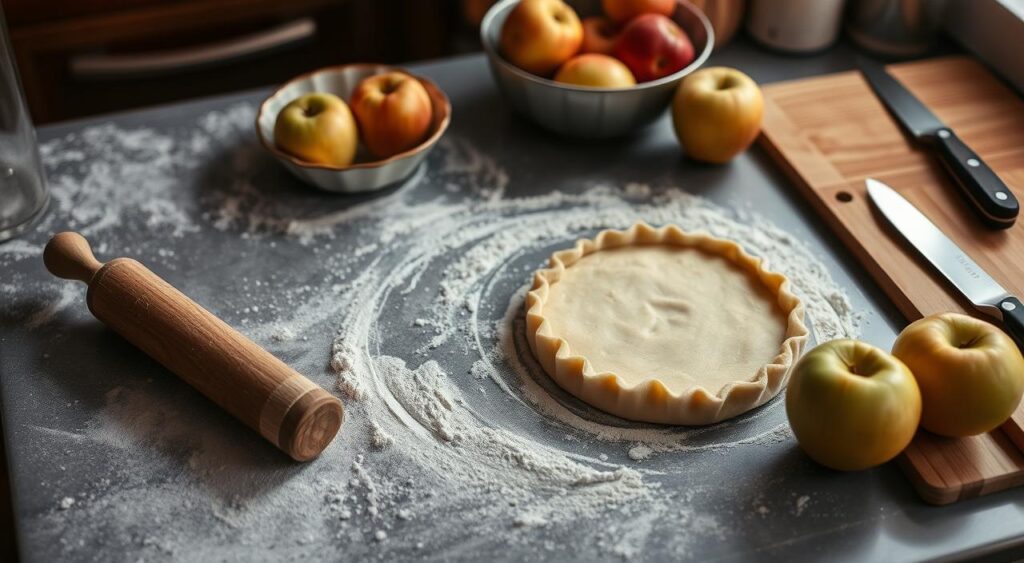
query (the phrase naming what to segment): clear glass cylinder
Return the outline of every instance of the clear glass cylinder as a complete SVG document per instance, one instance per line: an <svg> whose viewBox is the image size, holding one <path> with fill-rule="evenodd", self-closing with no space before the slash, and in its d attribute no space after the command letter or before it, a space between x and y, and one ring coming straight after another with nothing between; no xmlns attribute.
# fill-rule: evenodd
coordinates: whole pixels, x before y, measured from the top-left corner
<svg viewBox="0 0 1024 563"><path fill-rule="evenodd" d="M22 91L4 16L0 7L0 243L26 231L45 211L49 199L34 130Z"/></svg>

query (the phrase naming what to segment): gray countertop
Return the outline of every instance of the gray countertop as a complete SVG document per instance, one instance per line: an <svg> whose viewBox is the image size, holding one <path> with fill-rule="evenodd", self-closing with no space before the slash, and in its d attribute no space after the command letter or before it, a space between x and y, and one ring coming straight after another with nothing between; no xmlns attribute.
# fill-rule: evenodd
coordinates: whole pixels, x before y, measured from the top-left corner
<svg viewBox="0 0 1024 563"><path fill-rule="evenodd" d="M682 159L667 116L639 135L599 144L562 141L515 116L497 94L481 55L412 66L438 83L453 100L454 118L445 142L410 183L379 194L345 198L312 191L288 176L254 141L250 121L263 90L40 128L39 135L55 197L52 212L34 233L0 247L0 385L20 547L25 560L250 560L430 557L440 559L613 559L788 560L796 557L834 560L909 560L979 556L1019 549L1024 540L1024 490L1019 489L939 508L923 504L894 464L859 473L841 474L817 467L801 453L790 435L720 450L673 452L635 461L626 456L630 444L609 443L560 427L539 413L506 400L490 424L556 435L565 451L647 471L642 478L660 481L654 493L686 508L656 512L642 529L628 524L650 516L625 506L612 506L568 522L505 519L505 513L446 501L444 472L415 480L407 473L419 457L395 447L379 451L369 446L368 407L346 398L347 421L335 443L313 464L295 464L93 319L85 308L83 286L52 279L43 269L38 251L52 233L74 227L88 235L101 260L130 255L323 386L336 391L336 376L330 366L332 341L354 317L332 305L330 297L362 274L359 261L334 258L357 247L364 230L393 227L373 224L372 213L397 201L422 203L425 214L438 199L500 182L506 198L580 193L598 184L677 186L723 205L747 206L807 244L864 317L862 338L887 349L904 321L761 150L755 148L725 167L702 166ZM449 374L467 373L474 360L458 345L429 346L417 319L445 272L443 260L399 296L382 297L373 343L414 366L433 360ZM713 56L711 64L736 66L764 83L851 68L854 52L844 45L811 57L787 57L760 51L741 41ZM484 293L494 300L478 314L500 320L510 297L554 246L525 253ZM756 428L785 421L777 400L742 424ZM452 375L456 385L493 398L497 383Z"/></svg>

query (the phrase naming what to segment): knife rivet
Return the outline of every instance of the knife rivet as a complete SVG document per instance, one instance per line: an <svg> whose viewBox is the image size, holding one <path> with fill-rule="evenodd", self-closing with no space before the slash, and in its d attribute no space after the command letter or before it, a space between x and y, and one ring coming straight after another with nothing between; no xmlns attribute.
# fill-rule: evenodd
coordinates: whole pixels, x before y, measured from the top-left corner
<svg viewBox="0 0 1024 563"><path fill-rule="evenodd" d="M1005 201L1008 199L1008 195L1004 192L1000 191L994 193L994 195L997 199L1001 201Z"/></svg>
<svg viewBox="0 0 1024 563"><path fill-rule="evenodd" d="M950 134L949 130L942 129L937 132L938 136L944 139L949 138Z"/></svg>
<svg viewBox="0 0 1024 563"><path fill-rule="evenodd" d="M981 164L980 163L977 159L973 158L969 158L966 162L968 166L973 167L977 167Z"/></svg>
<svg viewBox="0 0 1024 563"><path fill-rule="evenodd" d="M1011 302L1008 301L1001 303L1002 310L1003 309L1007 311L1012 311L1016 309L1016 305Z"/></svg>

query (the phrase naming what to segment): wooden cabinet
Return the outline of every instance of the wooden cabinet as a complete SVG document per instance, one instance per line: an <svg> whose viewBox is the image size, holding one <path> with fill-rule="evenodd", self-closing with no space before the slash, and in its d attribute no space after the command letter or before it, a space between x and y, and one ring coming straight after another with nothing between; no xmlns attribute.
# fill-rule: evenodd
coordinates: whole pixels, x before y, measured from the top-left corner
<svg viewBox="0 0 1024 563"><path fill-rule="evenodd" d="M124 0L2 0L26 95L36 124L46 122L277 83L316 67L359 61L398 62L443 56L454 51L459 33L465 30L459 19L459 5L456 1L396 0Z"/></svg>

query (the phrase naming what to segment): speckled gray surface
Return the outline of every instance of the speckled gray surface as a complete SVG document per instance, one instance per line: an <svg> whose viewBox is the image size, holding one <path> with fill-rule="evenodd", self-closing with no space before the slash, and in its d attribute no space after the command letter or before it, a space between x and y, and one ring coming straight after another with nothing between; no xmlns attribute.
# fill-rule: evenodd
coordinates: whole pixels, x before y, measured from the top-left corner
<svg viewBox="0 0 1024 563"><path fill-rule="evenodd" d="M486 511L437 498L433 479L407 475L401 454L367 452L365 426L355 405L338 440L314 464L296 465L88 316L83 287L54 281L44 270L35 252L51 233L72 226L86 231L102 259L125 254L137 259L329 390L336 380L329 367L331 341L339 329L330 292L359 273L332 266L331 255L356 247L361 226L338 223L329 242L314 244L281 233L291 219L318 217L382 200L400 191L414 201L430 202L466 179L443 165L460 143L467 143L509 172L508 196L581 191L594 182L680 185L721 204L743 202L810 245L866 318L863 338L887 348L900 321L892 308L757 149L726 167L704 167L681 159L666 118L634 138L598 144L568 144L514 118L495 92L481 56L417 66L447 91L455 107L450 139L410 184L378 195L347 198L318 193L296 183L255 145L244 118L262 94L250 93L41 129L40 138L52 151L46 155L51 182L75 184L38 231L0 251L0 365L5 425L22 552L27 561L195 559L219 560L363 558L616 560L625 554L641 559L788 559L798 556L833 559L904 560L983 552L1016 544L1024 527L1024 492L1017 490L944 508L924 506L894 465L852 475L818 469L785 437L752 447L657 456L637 466L656 473L661 490L687 504L678 521L654 522L628 551L615 550L616 519L642 520L645 516L625 508L561 526L557 521L524 533L514 522L473 522ZM436 282L428 271L421 292L384 300L379 329L390 354L418 363L431 358L452 374L468 372L474 360L457 345L429 349L430 334L411 328ZM787 58L761 53L740 42L712 61L742 68L762 82L847 68L853 57L844 47L810 58ZM538 414L512 405L495 407L491 424L544 438L563 450L630 463L623 446L568 435ZM480 315L499 319L511 295L545 254L536 250L505 271L517 274L492 283ZM364 508L374 491L348 486L344 501L332 497L333 486L359 479L360 470L389 491L378 518L345 517L333 504ZM775 402L732 429L717 430L709 441L754 435L785 419ZM232 131L238 134L196 136L195 131ZM125 131L136 131L134 139L118 141ZM106 197L110 208L93 205Z"/></svg>

